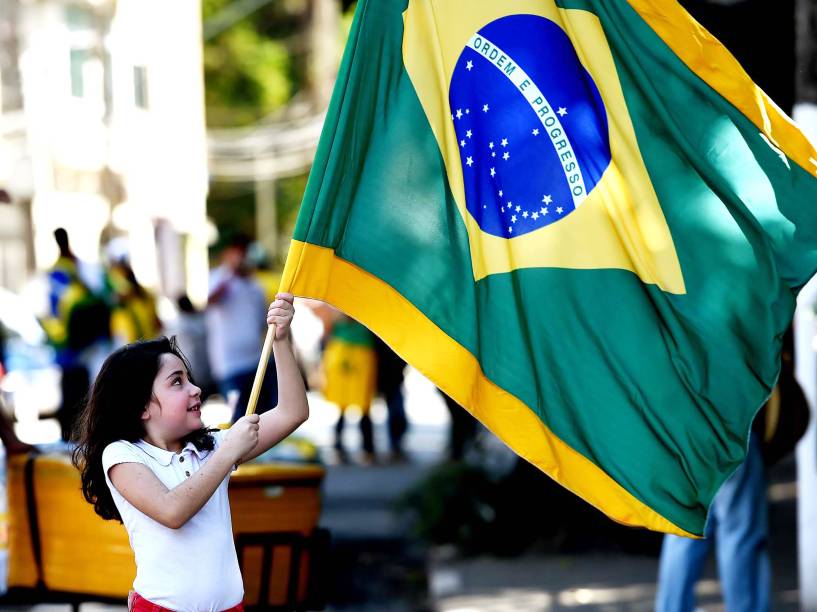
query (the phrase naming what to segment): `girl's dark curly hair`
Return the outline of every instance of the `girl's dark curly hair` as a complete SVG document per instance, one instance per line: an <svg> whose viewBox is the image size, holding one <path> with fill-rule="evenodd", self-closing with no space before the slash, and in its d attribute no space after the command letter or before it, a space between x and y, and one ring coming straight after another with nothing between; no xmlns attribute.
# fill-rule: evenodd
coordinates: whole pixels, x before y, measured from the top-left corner
<svg viewBox="0 0 817 612"><path fill-rule="evenodd" d="M151 400L154 381L161 366L161 357L165 354L173 354L183 362L192 382L189 364L173 338L162 337L157 339L132 343L117 350L106 359L92 387L89 398L76 422L74 437L77 443L72 458L74 464L81 472L82 491L86 500L93 505L96 513L104 519L122 521L106 482L102 462L103 451L110 443L120 440L135 442L146 436L141 416ZM214 442L209 429L203 428L185 436L181 443L193 442L199 450L213 450Z"/></svg>

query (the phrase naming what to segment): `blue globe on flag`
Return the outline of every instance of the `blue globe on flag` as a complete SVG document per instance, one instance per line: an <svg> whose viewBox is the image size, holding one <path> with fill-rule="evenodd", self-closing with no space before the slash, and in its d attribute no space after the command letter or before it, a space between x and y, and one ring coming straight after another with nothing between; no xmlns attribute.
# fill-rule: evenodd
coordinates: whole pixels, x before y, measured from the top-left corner
<svg viewBox="0 0 817 612"><path fill-rule="evenodd" d="M606 111L600 94L591 76L583 66L565 32L552 21L536 15L512 15L491 22L473 35L457 61L449 90L449 102L461 159L467 209L485 233L510 239L531 232L561 220L578 208L597 184L612 160Z"/></svg>

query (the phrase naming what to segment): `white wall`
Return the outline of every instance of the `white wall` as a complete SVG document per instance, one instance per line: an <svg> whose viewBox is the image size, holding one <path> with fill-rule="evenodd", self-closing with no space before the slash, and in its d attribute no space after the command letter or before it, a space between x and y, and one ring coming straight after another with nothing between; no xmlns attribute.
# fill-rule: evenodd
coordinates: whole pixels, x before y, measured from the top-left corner
<svg viewBox="0 0 817 612"><path fill-rule="evenodd" d="M179 278L196 299L205 296L207 260L206 229L207 160L202 57L200 0L95 0L86 4L99 18L87 29L68 26L65 3L57 0L24 3L20 27L20 66L23 85L28 147L33 177L32 215L35 233L35 257L38 269L48 268L57 254L52 231L59 226L67 228L77 256L92 263L100 260L100 237L106 226L125 234L136 276L149 287L160 288L160 279L175 279L167 290L179 291ZM70 49L86 44L110 56L111 94L110 115L106 115L104 63L92 58L84 69L86 96L72 96ZM176 240L181 252L159 260L154 228L159 225L195 238ZM124 202L113 201L98 189L98 176L107 167L121 178L125 195ZM145 69L148 101L145 109L136 105L133 66ZM54 177L67 176L77 185L69 186Z"/></svg>
<svg viewBox="0 0 817 612"><path fill-rule="evenodd" d="M796 375L810 402L812 409L811 421L807 432L799 444L796 452L798 476L798 536L799 582L802 611L817 611L817 415L814 410L817 405L817 300L817 278L813 278L802 291L798 300L798 307L795 318L796 348ZM809 136L813 143L817 143L817 105L801 104L795 108L794 119Z"/></svg>

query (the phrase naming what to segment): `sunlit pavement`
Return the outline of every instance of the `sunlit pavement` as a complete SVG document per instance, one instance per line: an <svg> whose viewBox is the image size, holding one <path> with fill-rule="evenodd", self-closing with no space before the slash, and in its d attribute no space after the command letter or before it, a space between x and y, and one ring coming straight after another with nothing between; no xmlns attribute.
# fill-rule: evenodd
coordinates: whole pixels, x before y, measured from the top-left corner
<svg viewBox="0 0 817 612"><path fill-rule="evenodd" d="M486 558L459 559L446 548L433 550L429 564L429 589L432 608L441 612L547 612L580 609L594 612L649 611L654 609L658 558L625 554L535 555L508 559ZM770 553L773 577L772 610L794 612L800 610L796 558L796 494L794 462L789 460L773 468L770 474L771 483L768 491L770 527ZM698 610L708 612L724 612L724 607L714 561L711 557L696 590Z"/></svg>
<svg viewBox="0 0 817 612"><path fill-rule="evenodd" d="M657 559L615 555L583 555L579 557L525 557L507 561L492 559L479 559L441 564L434 573L431 585L432 591L437 591L436 609L442 612L481 612L564 611L578 609L602 612L624 611L645 612L653 610L656 590ZM724 611L719 584L711 567L705 578L700 581L696 590L699 608L708 612ZM799 610L797 591L776 592L774 610Z"/></svg>

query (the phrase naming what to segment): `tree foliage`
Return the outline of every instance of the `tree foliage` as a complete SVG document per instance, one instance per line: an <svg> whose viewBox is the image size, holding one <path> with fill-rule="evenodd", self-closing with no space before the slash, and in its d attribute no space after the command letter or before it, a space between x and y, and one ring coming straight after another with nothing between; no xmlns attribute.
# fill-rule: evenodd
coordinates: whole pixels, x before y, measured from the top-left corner
<svg viewBox="0 0 817 612"><path fill-rule="evenodd" d="M302 39L297 35L302 22L306 2L300 0L293 2L272 2L233 24L204 44L205 99L208 125L215 127L226 127L247 125L258 121L286 105L303 82L303 62L299 62L300 49L296 48ZM202 0L204 24L222 13L234 0Z"/></svg>

